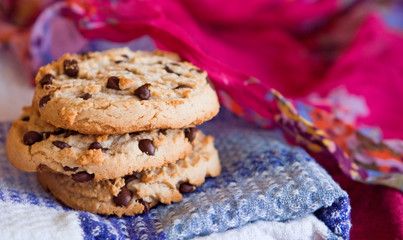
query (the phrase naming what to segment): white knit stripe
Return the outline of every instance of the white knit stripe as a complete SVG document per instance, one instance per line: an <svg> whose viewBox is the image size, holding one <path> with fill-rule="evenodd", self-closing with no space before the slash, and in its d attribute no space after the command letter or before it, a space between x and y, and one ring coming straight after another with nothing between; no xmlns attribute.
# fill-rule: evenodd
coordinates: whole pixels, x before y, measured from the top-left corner
<svg viewBox="0 0 403 240"><path fill-rule="evenodd" d="M80 226L80 223L77 212L70 211L66 212L50 208L40 206L25 204L4 202L0 201L0 211L1 215L0 222L0 239L17 240L22 240L29 239L33 240L60 239L65 239L78 240L83 238L83 232Z"/></svg>

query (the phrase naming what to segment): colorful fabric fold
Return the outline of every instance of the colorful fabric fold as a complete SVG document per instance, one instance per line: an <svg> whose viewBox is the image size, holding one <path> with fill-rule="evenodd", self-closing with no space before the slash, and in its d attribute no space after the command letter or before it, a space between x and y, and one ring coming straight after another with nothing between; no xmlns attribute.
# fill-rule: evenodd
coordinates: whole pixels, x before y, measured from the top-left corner
<svg viewBox="0 0 403 240"><path fill-rule="evenodd" d="M132 217L105 217L83 212L78 212L80 223L86 239L108 238L106 239L129 237L133 239L165 239L186 239L240 227L259 220L283 222L306 217L313 214L328 227L327 233L320 235L326 239L348 239L351 226L350 217L350 203L347 195L331 177L301 148L288 145L283 138L280 131L265 130L247 123L227 111L223 109L217 118L202 125L201 130L216 137L216 146L219 152L223 169L218 178L210 179L194 192L184 197L182 202L157 207L148 214ZM19 204L23 203L55 209L59 211L71 211L52 198L49 193L42 191L31 174L24 173L14 169L7 161L4 150L5 140L9 124L1 122L0 129L0 201Z"/></svg>

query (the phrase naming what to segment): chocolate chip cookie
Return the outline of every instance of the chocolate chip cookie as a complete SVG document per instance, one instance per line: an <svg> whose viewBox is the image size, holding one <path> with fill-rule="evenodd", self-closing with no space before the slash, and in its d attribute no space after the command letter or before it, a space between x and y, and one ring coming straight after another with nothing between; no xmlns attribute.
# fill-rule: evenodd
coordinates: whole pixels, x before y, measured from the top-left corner
<svg viewBox="0 0 403 240"><path fill-rule="evenodd" d="M33 102L33 107L39 111L41 119L57 127L76 131L86 134L119 134L156 129L169 129L182 128L193 125L197 125L210 119L218 113L219 105L216 94L208 82L206 73L190 63L182 61L176 54L158 51L152 53L139 51L135 52L125 48L99 52L95 52L79 55L65 55L58 60L40 69L36 77L36 87Z"/></svg>
<svg viewBox="0 0 403 240"><path fill-rule="evenodd" d="M195 138L193 151L185 158L177 161L159 169L142 171L133 173L124 177L97 182L90 179L75 179L69 176L53 172L46 168L39 172L39 178L42 186L47 189L58 199L67 205L75 209L87 211L95 213L108 215L115 214L119 216L126 215L133 215L148 212L150 208L160 202L166 204L181 201L184 193L189 193L195 190L196 186L200 186L205 181L205 177L213 177L219 175L221 168L217 152L213 144L214 139L209 136L205 136L200 133Z"/></svg>
<svg viewBox="0 0 403 240"><path fill-rule="evenodd" d="M36 171L41 164L47 166L54 171L65 175L80 176L89 175L96 181L121 177L135 171L155 169L176 161L188 155L192 148L192 142L199 132L196 128L158 130L110 135L86 135L70 130L55 127L41 120L36 110L32 107L26 107L21 117L12 124L7 140L6 148L9 160L14 166L24 171Z"/></svg>

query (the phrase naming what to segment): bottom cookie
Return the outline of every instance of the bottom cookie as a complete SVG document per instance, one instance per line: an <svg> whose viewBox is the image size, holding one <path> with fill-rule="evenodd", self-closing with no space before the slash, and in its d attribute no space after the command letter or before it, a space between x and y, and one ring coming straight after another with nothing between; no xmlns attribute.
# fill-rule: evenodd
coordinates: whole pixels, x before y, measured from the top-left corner
<svg viewBox="0 0 403 240"><path fill-rule="evenodd" d="M81 210L99 214L110 215L114 214L119 216L140 214L146 212L159 202L166 204L173 202L177 202L182 200L182 193L186 193L193 192L196 186L200 186L205 181L205 177L215 177L220 173L221 169L218 154L213 144L214 140L212 136L205 136L198 133L194 146L193 151L185 158L158 169L143 171L119 178L97 182L93 180L86 181L85 175L80 179L73 179L69 176L53 172L44 166L38 174L41 185L48 190L58 199L73 209Z"/></svg>

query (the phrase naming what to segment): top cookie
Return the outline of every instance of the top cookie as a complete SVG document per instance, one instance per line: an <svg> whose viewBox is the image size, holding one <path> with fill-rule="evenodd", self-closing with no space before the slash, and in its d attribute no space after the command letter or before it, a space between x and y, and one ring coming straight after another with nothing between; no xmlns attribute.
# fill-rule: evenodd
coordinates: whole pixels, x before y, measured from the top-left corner
<svg viewBox="0 0 403 240"><path fill-rule="evenodd" d="M58 60L41 68L38 73L35 80L37 84L33 100L33 106L39 110L42 119L57 127L73 130L86 134L117 134L156 129L180 128L192 125L197 125L209 120L218 113L219 107L217 96L207 81L207 74L190 63L181 61L176 54L158 51L152 53L140 51L133 52L127 48L99 52L94 52L82 55L71 55L67 54Z"/></svg>

